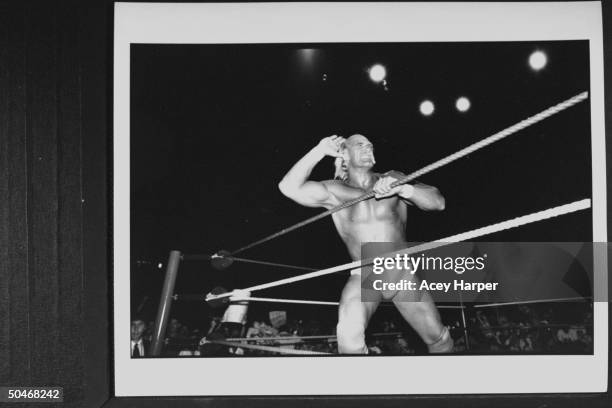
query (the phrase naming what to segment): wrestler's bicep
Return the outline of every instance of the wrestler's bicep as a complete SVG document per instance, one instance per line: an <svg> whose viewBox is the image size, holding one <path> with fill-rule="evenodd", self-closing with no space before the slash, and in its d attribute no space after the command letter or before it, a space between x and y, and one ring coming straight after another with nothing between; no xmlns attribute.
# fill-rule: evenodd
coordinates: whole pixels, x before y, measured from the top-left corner
<svg viewBox="0 0 612 408"><path fill-rule="evenodd" d="M330 206L334 198L325 183L314 181L306 181L300 188L298 193L292 198L297 202L302 205L310 207L326 207Z"/></svg>

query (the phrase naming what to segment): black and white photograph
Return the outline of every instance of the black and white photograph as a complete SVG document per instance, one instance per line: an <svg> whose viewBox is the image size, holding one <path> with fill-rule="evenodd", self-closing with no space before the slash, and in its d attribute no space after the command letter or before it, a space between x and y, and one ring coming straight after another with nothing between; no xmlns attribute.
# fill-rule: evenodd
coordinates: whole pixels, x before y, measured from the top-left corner
<svg viewBox="0 0 612 408"><path fill-rule="evenodd" d="M310 407L576 407L612 407L610 389L611 322L608 178L612 157L604 125L612 126L612 3L601 0L539 1L248 2L71 0L7 1L0 4L0 406L50 406L71 408Z"/></svg>
<svg viewBox="0 0 612 408"><path fill-rule="evenodd" d="M561 303L540 296L539 302L468 306L445 305L439 310L423 302L400 302L398 290L387 305L361 301L360 269L350 267L333 274L277 285L285 279L360 259L363 242L432 241L545 210L561 209L523 224L494 227L480 235L493 242L592 241L592 195L588 52L587 41L551 42L280 45L133 45L131 104L132 249L131 304L134 342L132 356L143 356L142 344L150 343L148 356L252 356L356 354L389 355L463 352L468 353L592 354L592 303L588 294ZM403 185L391 189L388 184L501 130L569 99L571 105L532 125ZM284 232L310 216L352 200L372 190L376 195L295 230ZM268 288L247 290L241 296L256 300L210 299L206 296L260 285L271 284ZM170 298L159 296L167 279L176 282ZM518 272L521 285L533 286L537 277Z"/></svg>
<svg viewBox="0 0 612 408"><path fill-rule="evenodd" d="M542 35L531 23L496 37L483 34L490 28L475 9L448 8L442 17L451 22L440 35L418 29L419 12L425 22L433 13L400 6L388 25L407 31L394 37L382 19L394 9L388 5L332 8L310 6L253 8L237 19L234 7L184 8L166 18L164 6L150 9L150 18L115 48L115 278L115 356L117 369L186 367L245 371L260 364L268 364L276 379L288 374L295 380L276 380L282 394L364 393L363 384L348 379L393 363L436 370L448 362L447 375L468 367L486 371L491 364L507 364L492 392L530 391L530 380L566 359L581 358L588 362L607 360L606 348L595 349L597 336L607 336L605 293L595 295L596 288L605 286L605 256L592 258L598 243L606 254L605 169L601 99L601 52L587 35ZM370 268L377 260L365 254L375 245L379 255L420 254L434 244L455 264L454 278L471 279L466 256L483 270L476 282L432 283L436 273L415 273L416 263L384 284ZM202 378L174 384L177 395L210 394L269 394L272 386L253 381L236 391ZM363 22L372 8L370 30L384 34L368 37L358 28L334 29L334 19L344 11ZM217 31L197 25L195 15L228 20L226 41ZM444 392L401 386L397 380L378 385L376 393ZM246 21L260 27L269 15L267 34L237 35L231 28ZM138 21L136 5L117 9L118 28L130 32L129 16ZM325 37L302 32L310 15L321 12ZM459 382L442 386L445 392L475 392L477 386ZM460 13L470 16L473 26L451 29ZM337 372L356 371L335 388L329 381ZM516 355L540 367L527 373L516 364ZM518 19L519 10L499 8L492 13ZM320 378L309 390L304 383L304 372ZM166 20L167 38L151 28ZM178 34L168 29L189 14ZM123 392L124 374L116 373L116 387ZM399 281L417 285L418 292L396 285ZM276 28L301 21L282 35ZM590 387L594 382L574 384L577 390ZM444 302L435 292L453 293ZM506 380L516 375L524 378L513 383ZM456 249L470 247L458 258Z"/></svg>

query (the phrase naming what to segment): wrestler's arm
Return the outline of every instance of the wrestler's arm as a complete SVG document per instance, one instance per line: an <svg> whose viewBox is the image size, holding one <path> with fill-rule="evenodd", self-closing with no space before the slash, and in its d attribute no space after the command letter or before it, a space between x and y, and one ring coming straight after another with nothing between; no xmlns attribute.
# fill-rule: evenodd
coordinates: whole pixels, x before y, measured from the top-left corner
<svg viewBox="0 0 612 408"><path fill-rule="evenodd" d="M313 168L327 155L334 156L338 154L339 145L344 139L333 136L324 139L299 160L287 173L283 178L278 185L279 189L283 195L302 205L309 207L331 207L333 204L334 197L328 188L327 183L308 180Z"/></svg>
<svg viewBox="0 0 612 408"><path fill-rule="evenodd" d="M445 200L443 196L436 187L418 182L412 185L408 184L404 184L398 187L398 196L408 203L417 206L419 209L427 211L440 211L445 209ZM394 179L400 179L406 176L398 171L390 171L383 176L387 177L391 177Z"/></svg>
<svg viewBox="0 0 612 408"><path fill-rule="evenodd" d="M427 211L441 211L445 209L445 199L438 189L436 187L427 185L422 183L416 183L413 185L403 185L399 196L417 206L419 209Z"/></svg>

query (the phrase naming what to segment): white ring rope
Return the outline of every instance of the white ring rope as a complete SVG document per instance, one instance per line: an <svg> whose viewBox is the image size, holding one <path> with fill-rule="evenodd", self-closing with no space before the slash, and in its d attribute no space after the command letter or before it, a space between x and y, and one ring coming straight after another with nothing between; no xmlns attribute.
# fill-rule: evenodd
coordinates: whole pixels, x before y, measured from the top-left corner
<svg viewBox="0 0 612 408"><path fill-rule="evenodd" d="M495 303L476 305L472 306L475 308L482 308L499 306L520 305L525 304L544 303L555 302L578 301L583 301L590 300L590 297L570 297L566 298L544 299L531 300L527 301L519 301L509 302Z"/></svg>
<svg viewBox="0 0 612 408"><path fill-rule="evenodd" d="M591 208L591 199L583 199L578 201L555 207L509 220L473 230L463 233L440 239L439 241L452 242L460 242L483 236L524 225L551 218Z"/></svg>
<svg viewBox="0 0 612 408"><path fill-rule="evenodd" d="M300 304L321 305L338 306L340 302L327 301L305 300L286 299L276 298L249 297L234 297L230 297L230 302L250 301L261 302L279 303ZM454 305L439 305L438 308L457 309L461 309L465 306Z"/></svg>
<svg viewBox="0 0 612 408"><path fill-rule="evenodd" d="M282 354L303 355L329 355L333 353L322 352L307 350L299 350L279 347L248 344L228 342L229 341L213 340L207 340L206 343L218 344L227 346L232 347L265 351L273 352Z"/></svg>
<svg viewBox="0 0 612 408"><path fill-rule="evenodd" d="M338 306L339 302L324 301L304 300L284 299L272 298L250 297L230 297L230 302L239 301L249 301L264 302L279 303L302 304L323 305Z"/></svg>
<svg viewBox="0 0 612 408"><path fill-rule="evenodd" d="M300 342L304 340L321 340L326 339L329 341L336 341L337 337L336 335L312 335L310 336L285 336L263 337L254 337L232 338L228 338L224 341L232 342L243 341L287 341L287 340ZM384 332L378 333L366 334L366 337L393 337L400 336L404 333L398 332Z"/></svg>
<svg viewBox="0 0 612 408"><path fill-rule="evenodd" d="M231 338L227 338L226 341L231 341L235 342L242 341L255 341L259 342L272 341L285 341L289 340L292 341L315 340L333 339L336 338L336 335L314 335L310 336L284 336L262 337L251 337Z"/></svg>
<svg viewBox="0 0 612 408"><path fill-rule="evenodd" d="M454 243L463 241L518 227L524 225L587 209L591 207L591 199L584 199L578 201L522 216L448 237L440 239L441 240L419 245L384 255L387 256L393 256L397 254L411 254L432 249ZM314 278L361 267L367 265L373 261L371 258L364 260L359 260L349 263L325 269L280 280L250 287L241 290L251 292L256 291ZM206 301L234 296L234 291L216 295L208 295Z"/></svg>

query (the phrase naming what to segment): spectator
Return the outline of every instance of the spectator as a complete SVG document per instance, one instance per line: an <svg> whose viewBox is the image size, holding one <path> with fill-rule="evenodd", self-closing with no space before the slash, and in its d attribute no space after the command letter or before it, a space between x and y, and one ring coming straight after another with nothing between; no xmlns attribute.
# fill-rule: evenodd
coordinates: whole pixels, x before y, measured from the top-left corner
<svg viewBox="0 0 612 408"><path fill-rule="evenodd" d="M181 325L176 318L172 318L169 323L167 331L167 337L171 339L175 339L179 337L179 331L181 327Z"/></svg>
<svg viewBox="0 0 612 408"><path fill-rule="evenodd" d="M145 331L143 335L143 339L148 342L151 343L153 339L154 321L150 320L146 325L146 327Z"/></svg>
<svg viewBox="0 0 612 408"><path fill-rule="evenodd" d="M524 335L526 336L520 338L519 341L519 348L521 351L530 352L534 350L533 346L533 342L531 336L528 334Z"/></svg>
<svg viewBox="0 0 612 408"><path fill-rule="evenodd" d="M369 353L369 354L378 355L379 355L383 354L381 341L380 340L376 340L368 347Z"/></svg>
<svg viewBox="0 0 612 408"><path fill-rule="evenodd" d="M574 336L570 331L569 327L563 327L558 329L556 336L558 342L562 344L566 344L571 342L574 341L573 336ZM577 341L577 336L576 339Z"/></svg>
<svg viewBox="0 0 612 408"><path fill-rule="evenodd" d="M149 350L149 342L144 340L143 336L146 329L146 325L143 319L136 318L131 321L131 357L138 358L148 356Z"/></svg>

